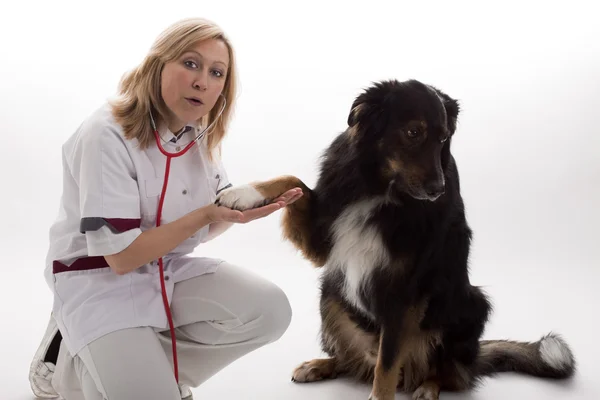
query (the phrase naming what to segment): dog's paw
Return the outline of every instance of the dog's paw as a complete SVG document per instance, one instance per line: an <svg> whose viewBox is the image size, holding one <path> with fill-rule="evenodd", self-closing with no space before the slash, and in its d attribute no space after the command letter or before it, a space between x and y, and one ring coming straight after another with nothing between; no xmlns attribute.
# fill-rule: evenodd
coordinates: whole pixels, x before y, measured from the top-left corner
<svg viewBox="0 0 600 400"><path fill-rule="evenodd" d="M304 383L313 382L328 379L332 379L336 377L335 366L335 361L331 359L317 359L305 362L296 368L293 373L292 378L292 382Z"/></svg>
<svg viewBox="0 0 600 400"><path fill-rule="evenodd" d="M369 396L369 400L394 400L395 398L396 391L394 390L377 390L374 386Z"/></svg>
<svg viewBox="0 0 600 400"><path fill-rule="evenodd" d="M219 193L215 201L215 204L237 210L242 211L262 206L268 203L268 199L265 199L263 195L251 185L247 184L226 189Z"/></svg>
<svg viewBox="0 0 600 400"><path fill-rule="evenodd" d="M368 399L369 400L393 400L395 396L393 394L392 397L381 397L377 395L373 392L372 391Z"/></svg>
<svg viewBox="0 0 600 400"><path fill-rule="evenodd" d="M423 384L414 391L412 398L412 400L439 400L439 389L436 387L431 385Z"/></svg>

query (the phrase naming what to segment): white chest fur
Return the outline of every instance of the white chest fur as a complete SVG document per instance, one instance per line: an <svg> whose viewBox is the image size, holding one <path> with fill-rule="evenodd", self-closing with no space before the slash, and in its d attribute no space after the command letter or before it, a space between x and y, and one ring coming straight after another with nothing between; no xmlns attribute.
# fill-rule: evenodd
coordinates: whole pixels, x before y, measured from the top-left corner
<svg viewBox="0 0 600 400"><path fill-rule="evenodd" d="M327 267L332 271L339 268L345 277L343 293L347 301L363 311L368 313L365 306L360 298L359 292L361 285L368 280L371 273L374 269L386 264L389 259L389 255L385 247L378 229L372 225L365 225L374 209L380 206L381 200L367 200L350 205L342 212L333 225L334 245L331 252Z"/></svg>

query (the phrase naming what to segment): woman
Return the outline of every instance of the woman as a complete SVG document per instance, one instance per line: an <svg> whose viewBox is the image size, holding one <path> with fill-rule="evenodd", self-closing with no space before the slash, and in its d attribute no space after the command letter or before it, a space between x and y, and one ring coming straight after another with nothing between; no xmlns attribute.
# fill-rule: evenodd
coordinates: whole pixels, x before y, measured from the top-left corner
<svg viewBox="0 0 600 400"><path fill-rule="evenodd" d="M201 243L213 239L235 223L244 223L270 214L301 197L300 188L292 190L264 207L242 212L213 205L218 192L231 185L217 153L231 117L235 94L236 66L232 46L222 31L213 23L200 19L187 19L170 26L158 38L142 63L122 79L119 96L92 114L63 146L63 192L59 217L50 229L50 242L45 277L55 297L52 316L44 338L31 364L30 380L33 391L38 397L62 397L67 400L90 399L191 399L190 387L195 387L238 358L277 339L286 331L291 319L291 309L285 294L275 285L245 270L218 259L191 256L192 251ZM168 159L167 154L180 153L199 135L201 139L184 154Z"/></svg>

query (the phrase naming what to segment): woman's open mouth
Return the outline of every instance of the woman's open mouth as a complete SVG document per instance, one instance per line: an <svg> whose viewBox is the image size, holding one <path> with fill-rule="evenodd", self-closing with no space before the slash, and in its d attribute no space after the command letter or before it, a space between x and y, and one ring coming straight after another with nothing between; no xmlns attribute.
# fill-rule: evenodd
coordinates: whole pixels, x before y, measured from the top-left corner
<svg viewBox="0 0 600 400"><path fill-rule="evenodd" d="M193 98L186 98L187 101L193 106L199 106L203 105L203 103L200 99L191 97Z"/></svg>

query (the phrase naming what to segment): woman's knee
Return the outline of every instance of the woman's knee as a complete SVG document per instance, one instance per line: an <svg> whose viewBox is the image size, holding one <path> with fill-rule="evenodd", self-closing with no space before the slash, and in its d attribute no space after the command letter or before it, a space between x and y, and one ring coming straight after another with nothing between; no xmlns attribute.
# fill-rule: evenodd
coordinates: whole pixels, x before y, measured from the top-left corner
<svg viewBox="0 0 600 400"><path fill-rule="evenodd" d="M287 296L283 290L279 286L272 284L269 290L265 290L262 305L262 315L266 324L267 336L268 341L271 342L278 340L287 330L291 322L292 316L292 310L291 305Z"/></svg>

